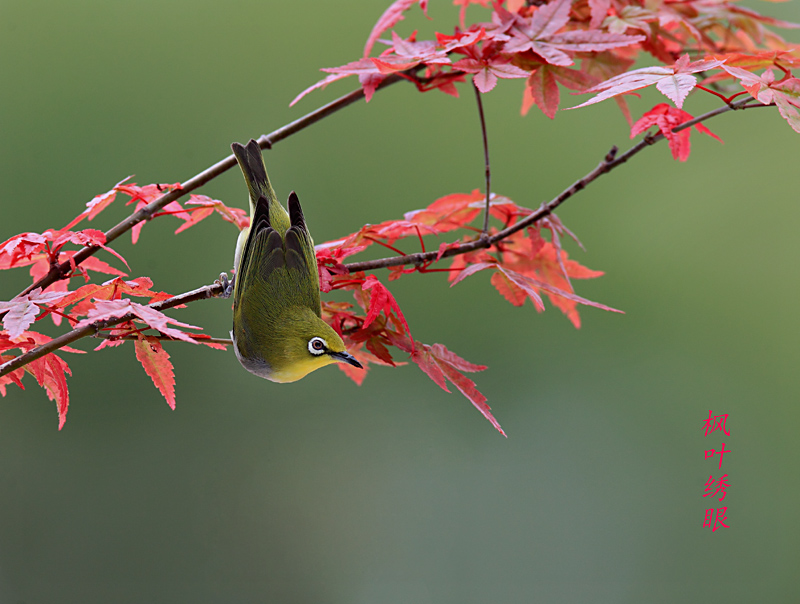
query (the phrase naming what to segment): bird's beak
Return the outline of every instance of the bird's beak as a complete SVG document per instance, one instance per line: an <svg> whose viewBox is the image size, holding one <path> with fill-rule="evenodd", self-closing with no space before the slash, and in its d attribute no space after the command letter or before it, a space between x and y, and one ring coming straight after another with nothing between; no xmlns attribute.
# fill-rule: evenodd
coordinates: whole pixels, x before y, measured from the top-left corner
<svg viewBox="0 0 800 604"><path fill-rule="evenodd" d="M328 354L339 362L343 362L359 368L363 369L363 367L360 363L355 357L350 354L346 352L331 352Z"/></svg>

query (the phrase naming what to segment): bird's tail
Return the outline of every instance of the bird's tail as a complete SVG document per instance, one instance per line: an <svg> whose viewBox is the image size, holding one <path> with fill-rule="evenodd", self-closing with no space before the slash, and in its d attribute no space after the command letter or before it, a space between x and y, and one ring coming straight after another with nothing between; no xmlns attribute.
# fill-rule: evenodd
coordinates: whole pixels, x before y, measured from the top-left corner
<svg viewBox="0 0 800 604"><path fill-rule="evenodd" d="M231 147L243 173L250 194L251 206L251 215L253 214L252 209L259 198L263 196L270 200L278 202L268 177L261 150L256 140L251 139L246 146L239 143L233 143Z"/></svg>

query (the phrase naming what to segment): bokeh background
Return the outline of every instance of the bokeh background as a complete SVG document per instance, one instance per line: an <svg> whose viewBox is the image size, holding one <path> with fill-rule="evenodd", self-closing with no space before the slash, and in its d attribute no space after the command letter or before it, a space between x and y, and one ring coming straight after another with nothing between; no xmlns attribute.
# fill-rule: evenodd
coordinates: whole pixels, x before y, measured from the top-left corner
<svg viewBox="0 0 800 604"><path fill-rule="evenodd" d="M232 354L178 343L168 346L177 372L177 409L172 412L135 360L132 345L71 357L69 421L59 433L54 406L31 380L0 401L0 603L178 602L483 603L798 602L799 567L798 328L798 152L800 140L774 111L764 109L722 116L708 124L726 144L695 134L690 162L674 162L663 142L569 201L558 215L583 240L587 253L568 243L570 255L606 276L578 284L578 294L626 310L625 316L582 309L583 327L576 331L557 309L511 308L480 274L450 290L443 275L409 276L391 285L417 339L440 343L490 369L474 377L510 438L501 437L461 395L444 393L414 366L374 369L360 388L332 367L293 385L273 385L243 371ZM131 173L139 184L182 181L229 153L229 145L272 130L354 87L340 82L288 108L295 94L322 76L316 69L353 60L388 0L338 2L4 1L0 7L0 238L66 224L88 200ZM397 84L281 143L266 156L280 198L297 189L318 243L482 184L482 153L475 104L467 86L458 99ZM535 207L593 168L613 144L628 147L627 125L612 102L560 114L552 122L536 110L519 117L522 81L503 81L486 99L494 191ZM231 264L236 228L214 217L177 237L171 218L148 224L135 247L128 236L114 245L131 263L133 276L153 276L157 287L177 294L210 282ZM728 529L703 529L705 480L721 472L703 451L726 443ZM223 338L230 327L230 301L210 300L171 314ZM430 3L430 23L415 8L399 30L449 31L458 9L440 1ZM200 191L234 205L246 205L241 175L232 170ZM25 270L0 274L0 299L10 299L29 281ZM729 436L703 435L708 410L728 415ZM753 2L753 9L800 20L797 1L776 5ZM108 228L129 211L119 202L88 227ZM638 116L661 99L649 91L631 105ZM694 95L685 108L696 114L713 107L715 101Z"/></svg>

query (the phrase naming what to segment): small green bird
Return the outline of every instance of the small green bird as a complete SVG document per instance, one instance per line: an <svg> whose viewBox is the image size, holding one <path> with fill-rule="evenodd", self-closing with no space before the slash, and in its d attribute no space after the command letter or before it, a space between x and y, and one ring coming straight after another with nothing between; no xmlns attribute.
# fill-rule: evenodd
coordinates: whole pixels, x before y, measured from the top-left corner
<svg viewBox="0 0 800 604"><path fill-rule="evenodd" d="M298 197L293 191L288 198L288 213L278 201L269 181L260 147L254 139L245 146L233 142L232 150L242 170L250 195L250 227L243 230L238 238L234 261L235 275L233 284L222 278L226 297L233 293L233 329L231 333L236 355L243 367L252 373L275 382L293 382L328 364L341 361L362 369L361 364L347 352L343 340L321 317L318 271L313 241L308 231Z"/></svg>

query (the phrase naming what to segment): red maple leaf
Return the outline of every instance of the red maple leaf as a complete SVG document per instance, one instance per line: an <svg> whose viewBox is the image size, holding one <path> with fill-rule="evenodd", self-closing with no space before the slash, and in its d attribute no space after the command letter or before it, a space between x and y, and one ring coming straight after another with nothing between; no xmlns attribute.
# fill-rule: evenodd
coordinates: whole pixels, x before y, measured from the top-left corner
<svg viewBox="0 0 800 604"><path fill-rule="evenodd" d="M110 191L96 196L86 204L86 209L68 224L63 228L70 229L85 218L91 221L103 210L111 204L115 200L117 192L117 188L132 177L131 175L117 183Z"/></svg>
<svg viewBox="0 0 800 604"><path fill-rule="evenodd" d="M674 128L695 118L691 114L662 102L643 115L631 128L631 139L652 126L657 126L667 140L674 159L684 161L688 159L691 150L690 141L691 128L686 128L678 132L673 132ZM721 139L702 124L698 123L694 125L697 130L712 137L721 142Z"/></svg>
<svg viewBox="0 0 800 604"><path fill-rule="evenodd" d="M63 246L69 242L80 246L99 247L114 255L127 264L123 257L114 250L106 246L106 238L104 232L94 229L87 229L80 231L59 230L49 229L42 233L24 233L11 238L0 244L0 269L6 269L21 266L26 266L38 261L41 253L46 253L48 259L55 263Z"/></svg>
<svg viewBox="0 0 800 604"><path fill-rule="evenodd" d="M521 18L515 15L510 32L512 37L505 45L503 49L505 53L520 53L530 50L540 56L548 63L555 65L568 66L575 63L569 53L600 51L630 45L645 40L645 36L637 35L611 34L596 30L576 30L557 33L569 23L572 0L555 0L539 7L530 18Z"/></svg>
<svg viewBox="0 0 800 604"><path fill-rule="evenodd" d="M445 49L439 49L434 41L428 40L418 42L414 40L416 31L408 39L404 39L392 31L392 46L378 58L370 58L381 74L389 74L406 70L423 62L427 65L452 64Z"/></svg>
<svg viewBox="0 0 800 604"><path fill-rule="evenodd" d="M99 300L95 303L94 308L87 313L87 317L76 324L75 328L79 329L93 323L122 318L126 315L131 314L143 322L149 327L175 339L196 344L197 342L189 335L178 329L170 328L169 324L192 329L201 329L195 326L178 321L153 308L133 302L129 299L119 299L117 300Z"/></svg>
<svg viewBox="0 0 800 604"><path fill-rule="evenodd" d="M445 391L450 392L447 387L446 380L450 381L481 413L503 436L507 436L491 412L490 407L486 403L486 397L478 391L474 382L465 376L461 372L474 372L486 370L486 366L472 364L450 351L442 344L429 345L417 342L411 359L438 385Z"/></svg>
<svg viewBox="0 0 800 604"><path fill-rule="evenodd" d="M136 211L165 195L167 192L181 188L181 183L165 184L150 184L140 187L133 183L115 186L115 190L132 197L125 205L136 203ZM190 216L183 209L178 202L173 201L162 208L162 212L175 214L179 217L185 220L190 220ZM131 230L133 244L137 242L145 221L141 221L134 226Z"/></svg>
<svg viewBox="0 0 800 604"><path fill-rule="evenodd" d="M62 429L65 423L69 404L69 394L65 375L73 375L66 362L54 353L50 353L25 365L26 372L30 373L45 390L49 399L55 401L59 418L58 430Z"/></svg>
<svg viewBox="0 0 800 604"><path fill-rule="evenodd" d="M289 106L293 106L305 96L314 90L323 89L329 84L352 75L351 73L341 72L343 73L333 73L300 92L290 103Z"/></svg>
<svg viewBox="0 0 800 604"><path fill-rule="evenodd" d="M369 300L368 311L362 329L366 329L378 316L382 311L388 319L392 318L393 311L399 322L398 327L402 326L405 330L405 334L411 334L408 325L404 316L391 292L381 283L377 279L374 275L369 275L363 283L361 287L362 290L371 290L371 295Z"/></svg>
<svg viewBox="0 0 800 604"><path fill-rule="evenodd" d="M404 18L403 13L415 4L419 4L423 11L427 15L427 0L395 0L383 13L374 26L368 37L364 50L363 56L368 57L375 43L383 32L391 28Z"/></svg>
<svg viewBox="0 0 800 604"><path fill-rule="evenodd" d="M141 336L135 342L136 357L142 365L145 371L166 400L171 409L175 410L175 381L173 367L169 360L169 356L159 340L153 337Z"/></svg>
<svg viewBox="0 0 800 604"><path fill-rule="evenodd" d="M447 195L437 199L424 209L407 212L404 216L407 221L422 225L426 225L434 228L441 233L452 231L472 222L481 211L481 207L474 205L485 199L485 194L476 189L471 193L467 194L459 193Z"/></svg>
<svg viewBox="0 0 800 604"><path fill-rule="evenodd" d="M485 43L482 47L472 46L461 49L468 55L454 64L452 68L468 73L474 74L473 81L480 92L485 93L490 91L496 86L498 78L509 79L527 77L528 72L511 63L511 57L498 51L497 46L491 43Z"/></svg>
<svg viewBox="0 0 800 604"><path fill-rule="evenodd" d="M152 303L170 298L170 294L163 292L157 292L149 289L152 285L152 280L146 277L141 277L131 280L124 280L119 277L106 282L101 285L92 283L87 284L70 293L58 301L53 307L57 309L64 308L76 303L76 305L69 314L75 318L87 315L95 308L95 303L91 300L118 300L124 295L149 298L149 302Z"/></svg>
<svg viewBox="0 0 800 604"><path fill-rule="evenodd" d="M229 207L222 202L203 195L191 195L189 199L184 204L188 206L198 206L197 208L182 214L188 214L188 220L180 214L177 215L186 221L175 231L175 235L197 224L215 212L219 213L224 220L233 224L241 231L249 225L249 217L246 211L242 209Z"/></svg>
<svg viewBox="0 0 800 604"><path fill-rule="evenodd" d="M59 417L59 431L63 426L65 421L69 403L69 396L66 381L66 375L71 373L67 363L54 353L50 353L0 378L0 394L5 395L5 384L13 383L24 389L21 379L25 373L32 374L41 387L45 389L49 399L55 401ZM24 352L50 341L50 337L34 332L26 331L13 341L6 332L0 332L0 351L19 349ZM60 350L73 353L82 353L84 352L64 345ZM11 356L3 355L0 358L4 362L11 360Z"/></svg>
<svg viewBox="0 0 800 604"><path fill-rule="evenodd" d="M90 256L83 261L80 265L75 265L75 271L84 277L85 281L89 281L88 270L112 275L127 276L125 273L111 266L94 256ZM33 279L34 283L49 273L51 264L46 254L40 254L34 257L35 261L31 266L30 273ZM59 280L47 287L48 291L55 292L59 291L64 292L68 292L71 275ZM72 256L77 252L69 250L60 252L58 263L71 262ZM55 325L60 325L62 317L57 313L50 313L53 321Z"/></svg>
<svg viewBox="0 0 800 604"><path fill-rule="evenodd" d="M540 63L530 71L524 92L521 112L524 116L533 104L537 105L548 118L554 119L560 103L559 83L572 90L583 91L592 86L597 81L581 71L544 63Z"/></svg>

